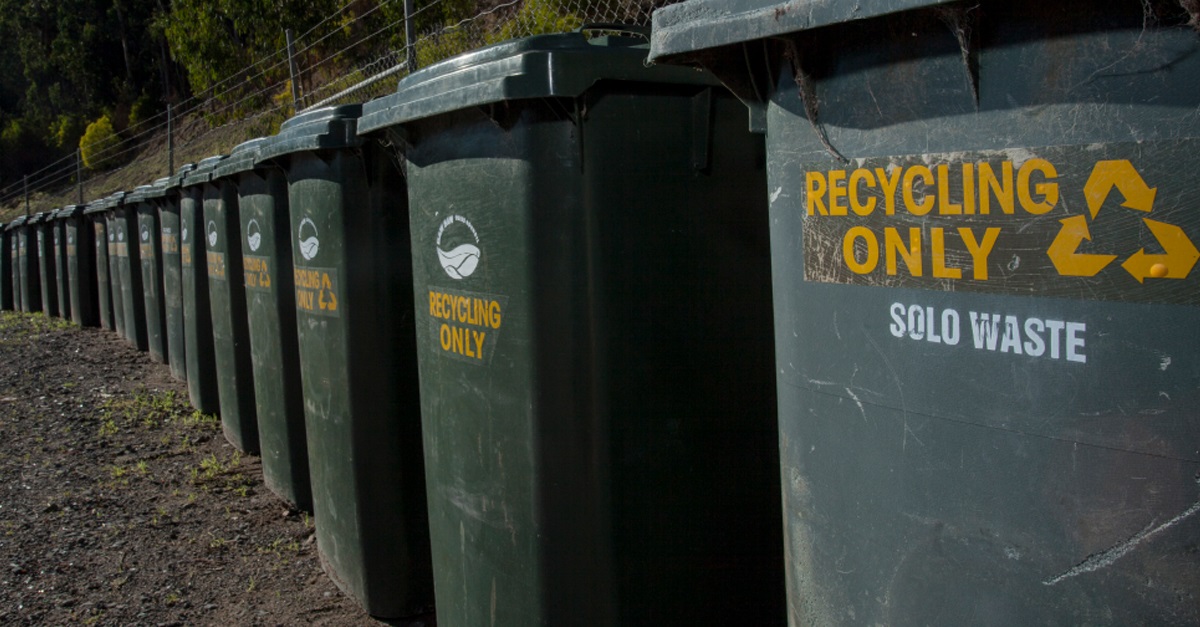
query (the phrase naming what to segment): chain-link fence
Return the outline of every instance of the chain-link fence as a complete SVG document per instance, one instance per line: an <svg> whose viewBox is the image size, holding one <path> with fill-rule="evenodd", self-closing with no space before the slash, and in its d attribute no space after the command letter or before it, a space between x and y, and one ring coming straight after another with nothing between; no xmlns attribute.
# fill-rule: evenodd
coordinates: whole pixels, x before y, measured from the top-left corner
<svg viewBox="0 0 1200 627"><path fill-rule="evenodd" d="M275 133L282 122L299 111L334 104L363 102L395 91L398 81L410 72L467 51L508 40L539 34L573 31L588 25L622 24L648 28L652 11L675 0L410 0L345 0L338 10L304 33L288 33L288 46L262 58L165 111L124 129L109 145L85 147L89 163L119 164L104 170L81 168L81 154L69 155L27 178L29 211L50 210L69 203L89 201L166 176L181 164L228 152L241 141ZM25 189L19 182L0 191L0 219L25 212Z"/></svg>

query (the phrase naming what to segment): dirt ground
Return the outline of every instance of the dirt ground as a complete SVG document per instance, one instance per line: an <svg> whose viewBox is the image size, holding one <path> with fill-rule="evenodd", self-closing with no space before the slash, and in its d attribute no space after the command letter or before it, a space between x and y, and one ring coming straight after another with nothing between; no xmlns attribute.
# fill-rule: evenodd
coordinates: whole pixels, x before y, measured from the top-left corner
<svg viewBox="0 0 1200 627"><path fill-rule="evenodd" d="M129 346L113 332L80 328L45 316L0 312L0 625L379 625L331 583L319 565L312 519L303 512L291 511L262 484L260 458L240 454L223 438L218 420L191 410L184 385L171 378L169 369Z"/></svg>

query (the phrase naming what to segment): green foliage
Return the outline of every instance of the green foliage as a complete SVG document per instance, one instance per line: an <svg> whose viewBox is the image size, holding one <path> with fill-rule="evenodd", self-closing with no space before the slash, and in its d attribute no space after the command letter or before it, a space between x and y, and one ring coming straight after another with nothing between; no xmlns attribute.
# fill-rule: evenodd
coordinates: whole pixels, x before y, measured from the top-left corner
<svg viewBox="0 0 1200 627"><path fill-rule="evenodd" d="M563 0L526 0L515 16L495 32L488 36L488 42L493 43L532 35L553 33L568 32L583 26L583 20L568 10L567 3Z"/></svg>
<svg viewBox="0 0 1200 627"><path fill-rule="evenodd" d="M60 149L71 149L79 145L79 141L86 129L82 118L73 114L60 114L50 126L50 136L53 146Z"/></svg>
<svg viewBox="0 0 1200 627"><path fill-rule="evenodd" d="M425 67L458 54L468 51L472 47L468 32L462 29L454 29L439 35L420 39L415 46L418 67Z"/></svg>
<svg viewBox="0 0 1200 627"><path fill-rule="evenodd" d="M115 147L119 144L120 140L113 127L111 119L106 113L88 126L80 141L80 149L84 165L91 169L99 169L111 165L115 160Z"/></svg>

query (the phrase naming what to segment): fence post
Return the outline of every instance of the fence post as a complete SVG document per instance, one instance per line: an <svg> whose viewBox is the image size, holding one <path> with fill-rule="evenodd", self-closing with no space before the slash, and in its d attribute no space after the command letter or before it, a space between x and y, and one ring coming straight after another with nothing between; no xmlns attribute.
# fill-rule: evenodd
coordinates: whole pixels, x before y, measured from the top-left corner
<svg viewBox="0 0 1200 627"><path fill-rule="evenodd" d="M24 199L26 212L26 216L30 216L30 206L28 184L28 175L24 175Z"/></svg>
<svg viewBox="0 0 1200 627"><path fill-rule="evenodd" d="M417 60L415 51L414 30L413 18L414 12L414 0L405 0L404 6L405 14L406 59L407 68L409 73L416 71L417 67Z"/></svg>
<svg viewBox="0 0 1200 627"><path fill-rule="evenodd" d="M295 60L292 33L291 29L286 29L285 32L286 41L292 92L294 108L295 112L298 112L300 108L300 94L298 80L298 73Z"/></svg>
<svg viewBox="0 0 1200 627"><path fill-rule="evenodd" d="M83 181L81 173L82 169L82 163L81 148L77 149L76 173L78 192L78 204L83 204L84 202Z"/></svg>

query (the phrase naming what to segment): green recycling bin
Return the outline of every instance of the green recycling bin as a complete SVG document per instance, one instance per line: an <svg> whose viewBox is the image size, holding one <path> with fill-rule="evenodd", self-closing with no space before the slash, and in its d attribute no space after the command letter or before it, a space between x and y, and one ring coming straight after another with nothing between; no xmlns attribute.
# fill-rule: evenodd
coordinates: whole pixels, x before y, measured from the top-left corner
<svg viewBox="0 0 1200 627"><path fill-rule="evenodd" d="M12 252L12 239L6 223L0 223L0 310L14 310L13 284L14 285L12 268L15 257Z"/></svg>
<svg viewBox="0 0 1200 627"><path fill-rule="evenodd" d="M766 130L790 613L792 624L1198 624L1200 563L1195 550L1200 531L1200 328L1196 324L1200 295L1200 193L1191 179L1200 164L1200 43L1195 2L1019 0L952 3L919 0L867 3L840 0L803 4L748 0L732 3L703 0L666 7L654 13L654 58L712 69L750 105L752 124Z"/></svg>
<svg viewBox="0 0 1200 627"><path fill-rule="evenodd" d="M187 366L185 346L185 321L183 301L181 246L180 189L183 177L194 168L194 164L186 164L167 180L162 189L163 194L157 200L160 227L161 231L160 246L162 257L162 280L165 327L168 349L168 359L172 376L181 381L187 382Z"/></svg>
<svg viewBox="0 0 1200 627"><path fill-rule="evenodd" d="M8 266L12 290L13 311L24 311L22 299L23 285L21 270L22 248L20 241L20 226L24 221L25 217L18 217L8 223L4 226L4 233L9 241L8 256Z"/></svg>
<svg viewBox="0 0 1200 627"><path fill-rule="evenodd" d="M139 192L133 194L125 193L119 198L114 198L113 212L117 249L117 270L120 277L120 303L123 309L124 336L129 343L141 351L148 351L146 313L143 295L144 286L142 278L138 233L137 204L134 200Z"/></svg>
<svg viewBox="0 0 1200 627"><path fill-rule="evenodd" d="M269 165L256 166L261 146L269 140L261 138L237 145L215 171L228 203L235 193L238 212L246 319L252 370L253 392L264 478L269 489L288 503L302 510L311 511L312 506L296 324L296 313L286 179L281 168Z"/></svg>
<svg viewBox="0 0 1200 627"><path fill-rule="evenodd" d="M784 602L763 139L746 131L743 107L710 75L683 68L646 68L646 38L576 32L507 42L436 64L402 80L395 95L365 104L358 132L378 132L402 153L409 190L413 285L428 496L439 623L447 625L783 625Z"/></svg>
<svg viewBox="0 0 1200 627"><path fill-rule="evenodd" d="M116 208L123 200L125 192L116 192L100 201L99 205L104 211L108 244L109 281L115 328L119 336L127 338L127 328L125 324L125 310L122 292L122 285L120 269L120 246L117 237L117 213Z"/></svg>
<svg viewBox="0 0 1200 627"><path fill-rule="evenodd" d="M54 240L55 235L52 214L44 211L34 215L30 221L36 240L36 252L38 259L38 276L40 284L42 311L47 317L54 317L59 315L58 291L57 286L57 265L55 261Z"/></svg>
<svg viewBox="0 0 1200 627"><path fill-rule="evenodd" d="M98 300L96 290L96 260L94 250L94 236L91 219L85 216L86 205L67 205L58 212L58 220L63 226L66 258L65 262L67 291L72 321L81 326L99 326Z"/></svg>
<svg viewBox="0 0 1200 627"><path fill-rule="evenodd" d="M70 290L68 260L66 241L66 223L61 208L48 214L49 225L52 231L54 261L55 265L55 282L59 312L59 316L65 320L72 320L72 305L70 297Z"/></svg>
<svg viewBox="0 0 1200 627"><path fill-rule="evenodd" d="M217 164L209 181L203 185L203 214L210 304L221 419L225 436L234 446L243 451L258 454L259 444L245 294L243 279L237 192L235 186L224 184L217 170L227 159Z"/></svg>
<svg viewBox="0 0 1200 627"><path fill-rule="evenodd" d="M116 329L113 307L112 290L110 284L108 232L106 211L103 200L97 200L89 203L84 211L84 217L90 221L90 231L89 235L93 241L95 277L95 290L97 298L99 324L101 328L112 331Z"/></svg>
<svg viewBox="0 0 1200 627"><path fill-rule="evenodd" d="M360 104L320 109L293 117L261 148L260 159L281 164L287 174L296 316L313 505L319 553L325 568L337 585L374 616L393 617L419 614L433 604L423 468L407 236L407 202L402 177L392 158L374 143L366 143L353 131Z"/></svg>
<svg viewBox="0 0 1200 627"><path fill-rule="evenodd" d="M192 406L205 414L218 414L220 409L216 366L214 352L213 324L210 303L204 217L204 186L211 179L213 167L225 156L221 155L206 158L193 166L186 166L172 177L172 182L180 185L179 210L180 227L181 281L187 383Z"/></svg>
<svg viewBox="0 0 1200 627"><path fill-rule="evenodd" d="M166 319L162 263L163 258L160 234L158 200L165 192L167 179L158 179L153 184L136 188L126 199L127 205L132 206L136 221L136 229L133 233L138 247L139 266L131 270L140 274L142 289L140 296L145 314L147 345L151 357L160 363L167 363L169 346L166 330Z"/></svg>
<svg viewBox="0 0 1200 627"><path fill-rule="evenodd" d="M39 265L37 226L33 216L25 216L14 220L13 224L17 225L19 250L18 249L19 262L15 267L19 273L22 293L22 311L28 313L39 312L43 311L42 302L41 277Z"/></svg>

